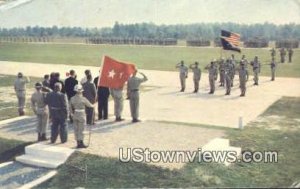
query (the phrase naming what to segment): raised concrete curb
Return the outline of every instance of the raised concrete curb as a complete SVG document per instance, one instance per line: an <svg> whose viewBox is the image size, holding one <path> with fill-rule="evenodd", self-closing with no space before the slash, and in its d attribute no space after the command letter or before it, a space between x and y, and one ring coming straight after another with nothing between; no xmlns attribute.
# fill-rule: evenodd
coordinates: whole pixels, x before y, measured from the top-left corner
<svg viewBox="0 0 300 189"><path fill-rule="evenodd" d="M21 156L16 157L16 161L18 161L22 163L27 164L34 166L49 168L54 169L63 164L74 151L75 150L63 147L59 147L48 145L38 143L36 144L30 145L26 147L25 148L25 154Z"/></svg>
<svg viewBox="0 0 300 189"><path fill-rule="evenodd" d="M0 121L0 125L6 124L9 123L16 121L19 121L24 119L36 117L34 116L21 116L17 117L9 119L2 120Z"/></svg>
<svg viewBox="0 0 300 189"><path fill-rule="evenodd" d="M31 182L26 184L21 187L17 188L20 189L29 189L39 185L40 184L48 180L53 177L57 174L57 171L53 170L51 171L42 177L39 178Z"/></svg>
<svg viewBox="0 0 300 189"><path fill-rule="evenodd" d="M227 158L229 157L227 154L228 152L233 153L235 154L236 158L240 157L241 153L241 149L240 147L236 147L230 146L230 142L229 139L219 138L215 138L202 147L202 153L206 151L208 151L214 153L223 153L221 154L226 153L226 157L224 162L219 160L213 160L213 162L222 163L226 166L228 166L233 163Z"/></svg>

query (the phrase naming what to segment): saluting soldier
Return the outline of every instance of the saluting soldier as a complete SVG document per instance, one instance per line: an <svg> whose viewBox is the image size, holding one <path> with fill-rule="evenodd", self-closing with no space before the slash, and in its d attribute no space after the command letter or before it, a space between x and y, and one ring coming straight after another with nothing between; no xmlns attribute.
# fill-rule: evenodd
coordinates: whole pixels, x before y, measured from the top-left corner
<svg viewBox="0 0 300 189"><path fill-rule="evenodd" d="M253 68L254 80L253 78L254 82L254 85L258 85L259 76L260 68L260 61L259 63L258 58L259 57L255 56L254 61L251 62L251 65Z"/></svg>
<svg viewBox="0 0 300 189"><path fill-rule="evenodd" d="M281 48L280 51L281 63L284 63L285 62L286 50L283 48Z"/></svg>
<svg viewBox="0 0 300 189"><path fill-rule="evenodd" d="M25 115L25 111L24 111L26 100L26 83L29 83L30 81L29 77L23 77L23 73L19 72L17 75L17 77L14 83L14 90L15 90L18 101L18 108L19 116L21 116Z"/></svg>
<svg viewBox="0 0 300 189"><path fill-rule="evenodd" d="M206 67L207 70L208 68L209 78L210 90L209 94L214 94L215 88L215 82L216 78L217 70L214 64L214 61L211 62L209 67Z"/></svg>
<svg viewBox="0 0 300 189"><path fill-rule="evenodd" d="M179 70L179 76L181 85L181 89L180 92L184 92L186 87L186 79L188 76L188 68L184 65L184 61L182 61L176 65L176 68L180 69Z"/></svg>
<svg viewBox="0 0 300 189"><path fill-rule="evenodd" d="M235 68L236 70L235 65L235 61L232 57L231 60L228 62L231 64L230 68L229 72L230 70L231 83L231 87L233 87L233 83L235 75Z"/></svg>
<svg viewBox="0 0 300 189"><path fill-rule="evenodd" d="M37 128L38 137L38 141L43 141L47 140L46 135L46 130L48 126L49 114L48 108L44 101L45 101L46 95L46 93L42 91L44 91L51 92L52 90L46 87L44 87L43 88L42 83L39 82L35 84L36 92L33 93L31 97L31 106L33 111L37 117L38 121Z"/></svg>
<svg viewBox="0 0 300 189"><path fill-rule="evenodd" d="M239 77L240 85L241 95L240 95L241 97L245 96L246 88L246 83L248 80L249 75L244 63L243 61L241 64L241 66L239 70Z"/></svg>
<svg viewBox="0 0 300 189"><path fill-rule="evenodd" d="M110 93L113 98L114 102L114 113L116 118L115 121L122 121L125 119L122 119L123 103L124 99L123 98L123 87L116 89L112 88L110 89Z"/></svg>
<svg viewBox="0 0 300 189"><path fill-rule="evenodd" d="M192 69L193 73L194 89L194 91L192 92L197 93L199 89L199 82L201 78L201 70L198 66L199 64L200 63L196 62L194 64L189 66L190 69Z"/></svg>
<svg viewBox="0 0 300 189"><path fill-rule="evenodd" d="M271 72L271 81L274 81L275 79L276 64L275 60L273 57L272 60L270 64Z"/></svg>
<svg viewBox="0 0 300 189"><path fill-rule="evenodd" d="M226 63L225 72L225 83L226 91L225 95L230 95L231 91L232 83L232 63L231 65L229 58Z"/></svg>
<svg viewBox="0 0 300 189"><path fill-rule="evenodd" d="M88 147L83 143L84 135L83 137L84 126L86 122L85 106L86 107L93 108L93 105L82 95L83 91L83 89L81 85L76 85L74 88L75 93L76 91L76 95L71 98L70 103L71 109L70 111L72 115L73 113L73 119L74 131L75 139L77 142L77 148L84 148Z"/></svg>
<svg viewBox="0 0 300 189"><path fill-rule="evenodd" d="M225 62L224 58L222 58L219 63L219 67L220 79L220 86L224 86L225 82Z"/></svg>
<svg viewBox="0 0 300 189"><path fill-rule="evenodd" d="M273 48L270 50L272 59L274 57L275 59L276 53L276 52L274 48Z"/></svg>
<svg viewBox="0 0 300 189"><path fill-rule="evenodd" d="M59 82L58 82L54 84L54 91L48 93L45 99L45 103L48 105L50 112L52 122L51 131L51 143L55 143L55 142L57 138L58 134L60 134L61 143L65 143L67 140L67 125L66 120L68 116L68 109L69 111L68 105L68 101L67 96L63 93L61 92L62 86L63 85Z"/></svg>
<svg viewBox="0 0 300 189"><path fill-rule="evenodd" d="M293 52L292 48L289 48L288 53L289 59L289 63L293 62L292 61Z"/></svg>
<svg viewBox="0 0 300 189"><path fill-rule="evenodd" d="M139 72L143 77L144 78L140 78L136 77L137 71L137 70L133 73L132 77L129 78L127 85L127 95L129 98L130 104L130 108L132 119L132 123L141 121L137 118L139 118L139 88L140 84L147 81L148 79L143 73Z"/></svg>

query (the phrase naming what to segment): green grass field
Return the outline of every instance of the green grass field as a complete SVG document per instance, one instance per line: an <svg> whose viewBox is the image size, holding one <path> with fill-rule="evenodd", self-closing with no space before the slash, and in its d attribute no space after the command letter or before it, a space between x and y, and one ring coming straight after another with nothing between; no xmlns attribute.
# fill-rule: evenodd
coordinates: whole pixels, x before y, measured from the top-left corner
<svg viewBox="0 0 300 189"><path fill-rule="evenodd" d="M11 43L2 43L0 46L0 61L7 61L32 62L42 63L61 64L79 65L100 66L102 57L104 54L120 60L136 64L138 68L153 70L161 70L176 71L175 64L183 60L188 64L198 61L203 69L211 60L220 58L221 54L221 49L217 48L173 47L151 46L136 46L114 45L93 45L61 44L33 44ZM277 72L277 76L288 77L300 77L300 49L294 49L294 60L292 64L279 64ZM236 59L240 59L242 54L245 54L248 60L253 60L254 56L257 55L263 64L270 63L270 53L268 49L243 49L241 54L229 51L223 51L223 56L228 57L233 53L235 54ZM264 65L262 69L262 75L270 76L270 66ZM279 53L277 53L277 60L279 60Z"/></svg>

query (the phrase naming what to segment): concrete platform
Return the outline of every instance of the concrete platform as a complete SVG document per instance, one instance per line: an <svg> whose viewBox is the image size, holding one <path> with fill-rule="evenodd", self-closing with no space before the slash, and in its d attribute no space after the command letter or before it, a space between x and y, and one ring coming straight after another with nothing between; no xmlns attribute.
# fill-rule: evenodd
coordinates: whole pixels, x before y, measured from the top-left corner
<svg viewBox="0 0 300 189"><path fill-rule="evenodd" d="M26 164L39 167L49 168L54 169L63 164L74 151L75 150L63 147L59 147L48 145L38 143L25 147L25 155L20 156L16 157L16 161Z"/></svg>
<svg viewBox="0 0 300 189"><path fill-rule="evenodd" d="M218 163L222 163L226 166L228 166L232 164L233 163L231 158L234 158L228 153L233 154L235 154L236 160L241 156L241 151L242 151L240 147L236 147L230 146L230 142L228 139L220 138L215 138L202 147L202 152L206 152L205 151L213 153L218 153L218 155L226 155L225 161L223 161L220 159L214 159L213 161Z"/></svg>

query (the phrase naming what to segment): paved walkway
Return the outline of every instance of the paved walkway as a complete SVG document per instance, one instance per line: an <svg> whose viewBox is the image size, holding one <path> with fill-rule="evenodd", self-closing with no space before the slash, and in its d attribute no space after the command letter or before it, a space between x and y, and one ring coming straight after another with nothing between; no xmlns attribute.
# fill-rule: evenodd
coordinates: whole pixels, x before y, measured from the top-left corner
<svg viewBox="0 0 300 189"><path fill-rule="evenodd" d="M163 123L148 121L133 124L128 120L121 122L114 122L114 120L108 120L104 121L98 122L92 128L86 126L85 133L85 143L88 144L89 138L89 130L91 129L90 148L80 150L83 152L94 154L106 157L110 157L119 158L119 149L123 147L125 151L128 148L140 148L144 149L148 148L152 151L159 150L157 151L178 150L196 151L211 140L217 137L221 137L225 135L224 130L213 128L206 128L176 124ZM36 141L37 138L35 130L36 124L36 117L24 117L8 120L0 121L0 137L23 140L26 141ZM73 148L77 147L74 139L73 128L71 124L69 124L69 129L68 142L64 144L60 143L59 136L55 145ZM185 163L166 163L160 162L152 164L170 168L181 168ZM50 135L50 131L48 128L47 134L48 138ZM43 143L49 144L49 140Z"/></svg>
<svg viewBox="0 0 300 189"><path fill-rule="evenodd" d="M300 96L300 79L294 78L276 78L276 82L271 82L269 77L260 77L260 86L252 86L252 75L247 85L247 90L246 97L242 98L239 97L240 91L238 87L238 76L235 77L234 86L232 90L232 95L228 96L224 96L225 89L218 86L214 95L208 95L209 87L207 74L203 73L200 85L200 91L197 95L190 92L193 91L192 74L190 74L187 83L187 89L185 93L179 93L179 80L177 72L158 71L146 70L140 70L148 76L149 80L143 85L151 89L147 92L142 92L140 100L140 111L141 119L152 120L160 120L211 125L222 126L233 128L238 128L239 117L242 117L245 125L262 113L272 104L283 96ZM90 69L95 77L98 73L99 69L98 67L49 64L27 63L0 61L0 74L15 74L21 70L25 75L41 77L47 72L59 71L63 77L66 72L72 69L76 70L79 79L82 78L85 69ZM124 116L130 117L129 102L125 100L124 112ZM113 102L110 102L109 109L110 114L113 115Z"/></svg>

